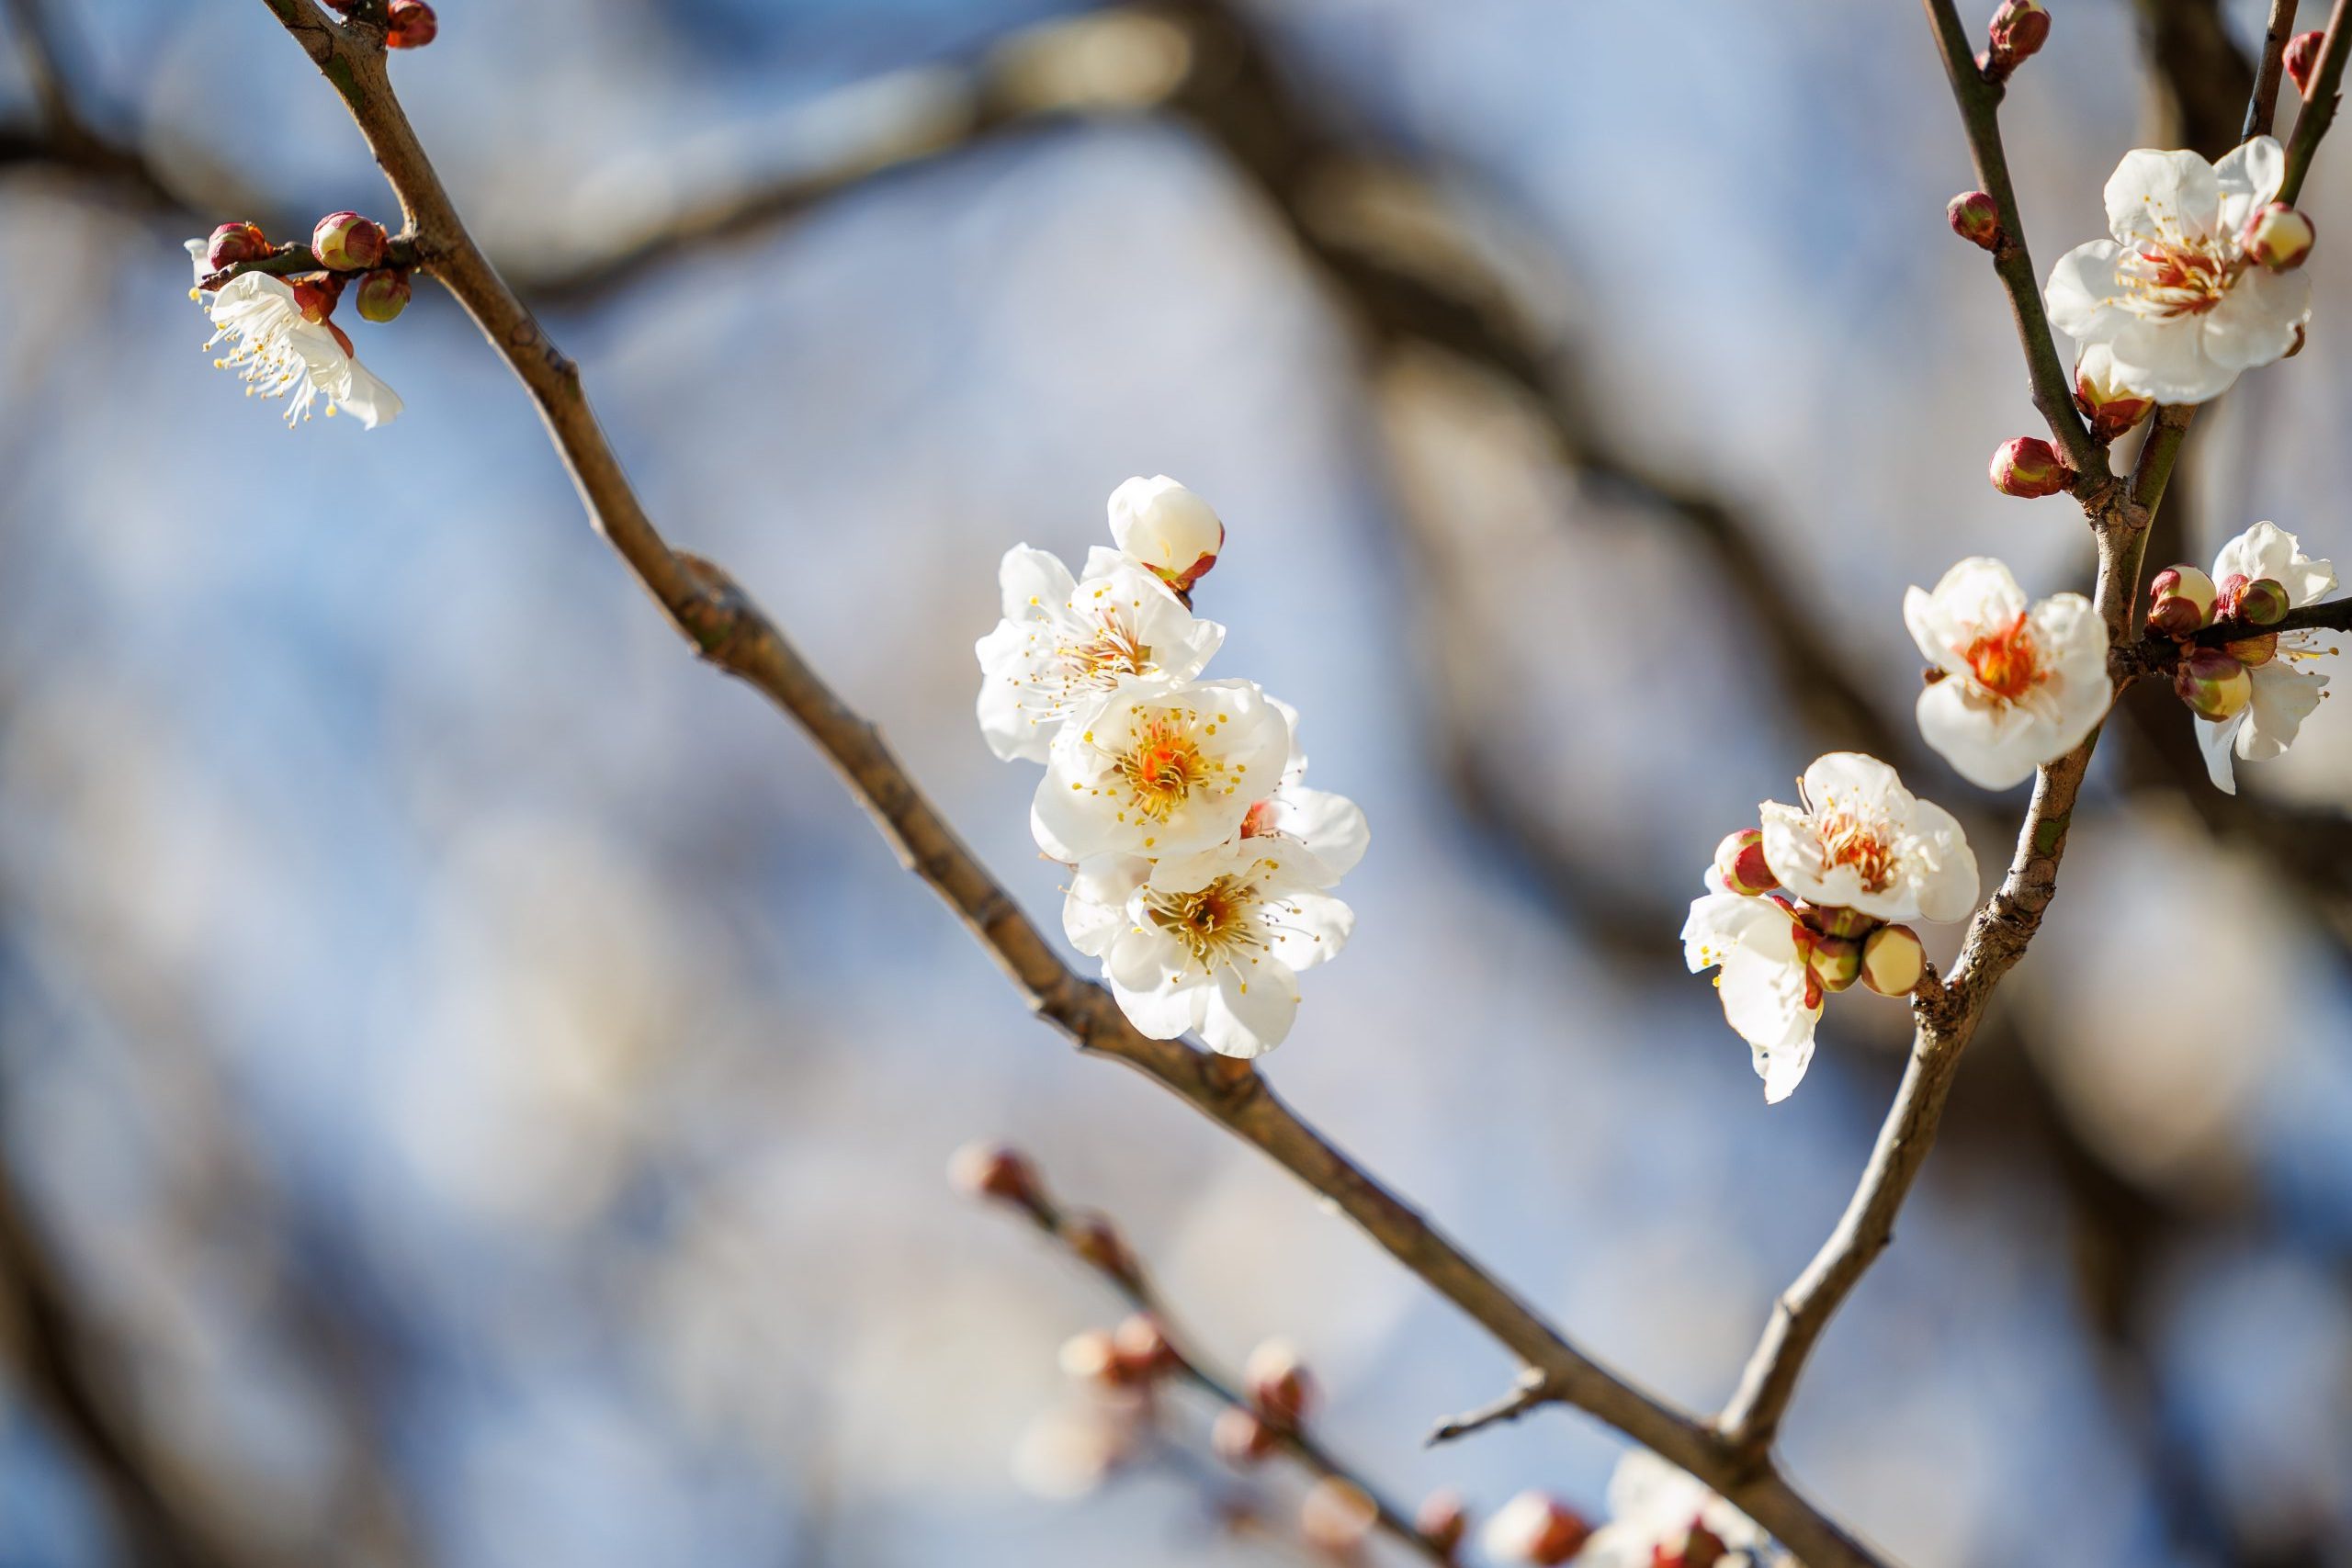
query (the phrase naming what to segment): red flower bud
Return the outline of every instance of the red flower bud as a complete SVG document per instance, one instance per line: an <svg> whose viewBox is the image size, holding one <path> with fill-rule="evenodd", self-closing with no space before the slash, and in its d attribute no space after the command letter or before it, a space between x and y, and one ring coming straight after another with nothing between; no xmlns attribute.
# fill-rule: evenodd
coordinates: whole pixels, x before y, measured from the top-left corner
<svg viewBox="0 0 2352 1568"><path fill-rule="evenodd" d="M1849 988L1861 977L1863 942L1851 937L1819 936L1810 944L1807 960L1811 974L1825 991L1838 992Z"/></svg>
<svg viewBox="0 0 2352 1568"><path fill-rule="evenodd" d="M2003 494L2021 498L2037 498L2054 494L2067 488L2071 477L2050 443L2034 437L2018 437L2004 443L1994 454L1989 468L1991 482Z"/></svg>
<svg viewBox="0 0 2352 1568"><path fill-rule="evenodd" d="M1546 1494L1532 1491L1520 1494L1494 1516L1481 1535L1487 1553L1505 1561L1554 1568L1577 1555L1592 1532L1579 1514Z"/></svg>
<svg viewBox="0 0 2352 1568"><path fill-rule="evenodd" d="M1948 222L1956 234L1989 252L1998 249L2004 238L1999 221L1997 206L1993 197L1983 191L1969 191L1952 197L1947 208Z"/></svg>
<svg viewBox="0 0 2352 1568"><path fill-rule="evenodd" d="M2161 635L2180 637L2191 634L2208 623L2220 595L2210 577L2201 569L2183 563L2156 573L2151 582L2151 608L2148 617L2148 627Z"/></svg>
<svg viewBox="0 0 2352 1568"><path fill-rule="evenodd" d="M2298 34L2289 41L2284 51L2283 60L2286 73L2294 85L2299 94L2307 97L2311 90L2313 74L2318 65L2324 33L2314 30Z"/></svg>
<svg viewBox="0 0 2352 1568"><path fill-rule="evenodd" d="M357 311L364 320L377 323L388 322L397 318L405 309L411 297L411 288L406 273L382 268L368 273L359 282L356 295Z"/></svg>
<svg viewBox="0 0 2352 1568"><path fill-rule="evenodd" d="M272 248L259 227L249 221L224 223L215 230L209 239L207 255L207 267L215 272L243 262L258 260L268 255Z"/></svg>
<svg viewBox="0 0 2352 1568"><path fill-rule="evenodd" d="M2090 423L2095 439L2109 443L2128 431L2153 412L2154 400L2124 388L2113 373L2112 356L2103 346L2094 345L2078 358L2075 379L2075 399L2078 409Z"/></svg>
<svg viewBox="0 0 2352 1568"><path fill-rule="evenodd" d="M2175 676L2175 693L2199 717L2216 721L2227 719L2245 709L2251 698L2252 682L2244 665L2222 649L2192 647L2184 651Z"/></svg>
<svg viewBox="0 0 2352 1568"><path fill-rule="evenodd" d="M1466 1535L1468 1518L1465 1505L1460 1494L1448 1487L1432 1493L1423 1501L1416 1514L1415 1528L1423 1538L1441 1551L1451 1557Z"/></svg>
<svg viewBox="0 0 2352 1568"><path fill-rule="evenodd" d="M1146 1314L1135 1314L1123 1320L1111 1336L1112 1346L1123 1376L1135 1382L1147 1382L1176 1368L1180 1363L1177 1354L1155 1319Z"/></svg>
<svg viewBox="0 0 2352 1568"><path fill-rule="evenodd" d="M1751 897L1771 892L1780 886L1780 880L1764 859L1761 829L1748 829L1734 832L1722 840L1714 855L1714 869L1721 883L1727 891Z"/></svg>
<svg viewBox="0 0 2352 1568"><path fill-rule="evenodd" d="M1301 1503L1300 1529L1306 1545L1330 1559L1348 1562L1369 1537L1379 1517L1378 1504L1361 1488L1346 1481L1328 1477L1315 1483Z"/></svg>
<svg viewBox="0 0 2352 1568"><path fill-rule="evenodd" d="M955 1189L967 1196L988 1198L1029 1207L1040 1201L1042 1190L1036 1172L1027 1156L1009 1145L974 1143L958 1149L950 1161L949 1175Z"/></svg>
<svg viewBox="0 0 2352 1568"><path fill-rule="evenodd" d="M2315 243L2315 227L2306 214L2286 203L2275 201L2251 214L2239 233L2239 244L2244 255L2274 272L2289 271L2304 264Z"/></svg>
<svg viewBox="0 0 2352 1568"><path fill-rule="evenodd" d="M2018 63L2039 51L2048 39L2051 26L2051 13L2036 0L2004 0L1990 23L1987 53L1983 63L1985 74L1994 81L2005 80Z"/></svg>
<svg viewBox="0 0 2352 1568"><path fill-rule="evenodd" d="M2288 592L2283 584L2275 580L2266 578L2248 583L2238 594L2234 611L2235 617L2257 626L2274 626L2284 620L2291 608Z"/></svg>
<svg viewBox="0 0 2352 1568"><path fill-rule="evenodd" d="M375 267L384 259L389 239L382 226L355 212L342 211L323 217L313 231L312 249L322 265L335 271L356 271Z"/></svg>
<svg viewBox="0 0 2352 1568"><path fill-rule="evenodd" d="M1278 1426L1295 1427L1304 1423L1316 1399L1315 1384L1293 1345L1283 1339L1271 1339L1258 1346L1244 1365L1244 1384L1247 1396L1263 1418Z"/></svg>
<svg viewBox="0 0 2352 1568"><path fill-rule="evenodd" d="M392 49L421 48L432 42L437 35L437 18L432 8L422 0L390 0L387 12L386 47Z"/></svg>
<svg viewBox="0 0 2352 1568"><path fill-rule="evenodd" d="M1128 1381L1109 1332L1100 1329L1089 1329L1072 1337L1062 1345L1057 1359L1062 1371L1074 1380L1111 1386L1121 1386Z"/></svg>

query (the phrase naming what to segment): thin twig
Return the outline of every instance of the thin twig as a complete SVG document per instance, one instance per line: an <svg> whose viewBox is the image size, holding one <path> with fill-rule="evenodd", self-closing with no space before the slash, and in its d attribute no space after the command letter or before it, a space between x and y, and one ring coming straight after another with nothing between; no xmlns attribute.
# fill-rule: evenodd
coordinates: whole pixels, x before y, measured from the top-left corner
<svg viewBox="0 0 2352 1568"><path fill-rule="evenodd" d="M2271 133L2283 69L2285 50L2293 34L2300 0L2272 0L2255 85L2242 130L2241 141Z"/></svg>
<svg viewBox="0 0 2352 1568"><path fill-rule="evenodd" d="M1068 1209L1035 1182L1006 1201L1045 1235L1116 1291L1133 1308L1153 1321L1175 1371L1221 1404L1257 1414L1256 1407L1237 1387L1233 1379L1213 1369L1177 1325L1140 1261L1116 1228L1099 1214ZM1261 1425L1272 1440L1317 1478L1345 1483L1374 1503L1377 1528L1435 1563L1445 1564L1452 1561L1446 1548L1420 1533L1408 1515L1297 1424L1261 1416Z"/></svg>
<svg viewBox="0 0 2352 1568"><path fill-rule="evenodd" d="M1522 1376L1517 1387L1510 1393L1481 1407L1438 1424L1424 1439L1427 1446L1434 1446L1464 1438L1492 1426L1516 1421L1531 1411L1557 1398L1541 1373L1531 1371Z"/></svg>
<svg viewBox="0 0 2352 1568"><path fill-rule="evenodd" d="M1122 1061L1160 1082L1322 1192L1396 1258L1560 1389L1563 1399L1609 1422L1722 1493L1815 1568L1875 1568L1885 1561L1797 1494L1771 1466L1735 1453L1707 1427L1596 1363L1434 1228L1293 1113L1253 1070L1176 1042L1148 1039L1127 1023L1106 991L1079 976L957 838L883 744L873 726L846 707L722 569L669 547L645 513L586 401L576 366L560 353L470 238L390 88L379 36L365 26L338 26L305 0L264 0L341 96L399 198L421 262L464 306L530 393L595 525L703 657L752 685L798 723L830 760L906 864L944 897L992 955L1033 1009L1087 1051Z"/></svg>
<svg viewBox="0 0 2352 1568"><path fill-rule="evenodd" d="M2286 152L2286 170L2277 198L2290 205L2299 198L2313 153L2337 112L2347 52L2352 52L2352 27L2347 27L2347 9L2352 9L2352 0L2335 0L2311 86L2299 113Z"/></svg>

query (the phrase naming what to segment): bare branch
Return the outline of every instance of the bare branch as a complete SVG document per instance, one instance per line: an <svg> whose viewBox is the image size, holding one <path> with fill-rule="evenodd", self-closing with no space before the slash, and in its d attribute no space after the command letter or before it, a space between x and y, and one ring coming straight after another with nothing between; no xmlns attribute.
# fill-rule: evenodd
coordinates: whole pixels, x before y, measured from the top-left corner
<svg viewBox="0 0 2352 1568"><path fill-rule="evenodd" d="M2352 53L2352 26L2347 26L2347 8L2352 6L2352 0L2335 0L2311 85L2286 150L2286 170L2277 199L2292 205L2299 197L2312 155L2337 111L2347 53Z"/></svg>
<svg viewBox="0 0 2352 1568"><path fill-rule="evenodd" d="M2240 141L2271 133L2284 64L2284 53L2293 33L2300 0L2272 0L2258 68L2241 130Z"/></svg>
<svg viewBox="0 0 2352 1568"><path fill-rule="evenodd" d="M1602 1418L1716 1488L1815 1568L1869 1568L1884 1561L1801 1496L1763 1460L1733 1451L1711 1429L1597 1364L1467 1256L1293 1113L1250 1067L1136 1032L1102 988L1080 978L954 834L864 719L847 708L722 569L670 547L645 513L587 403L576 367L560 353L470 238L390 88L379 38L364 25L338 26L302 0L264 0L339 92L399 197L421 261L465 307L532 396L594 523L657 603L709 661L745 681L797 722L825 753L904 862L956 910L1035 1010L1087 1051L1122 1061L1160 1082L1321 1191L1396 1258L1553 1382L1564 1400Z"/></svg>
<svg viewBox="0 0 2352 1568"><path fill-rule="evenodd" d="M1425 1438L1426 1446L1434 1446L1460 1438L1495 1425L1512 1422L1543 1404L1555 1402L1558 1397L1540 1372L1531 1371L1523 1374L1512 1393L1475 1410L1440 1423Z"/></svg>

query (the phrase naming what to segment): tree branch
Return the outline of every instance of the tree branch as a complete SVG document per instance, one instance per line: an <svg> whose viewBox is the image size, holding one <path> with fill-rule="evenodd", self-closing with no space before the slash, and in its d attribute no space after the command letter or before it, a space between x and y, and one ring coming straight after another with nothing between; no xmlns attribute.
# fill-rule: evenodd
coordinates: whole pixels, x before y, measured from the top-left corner
<svg viewBox="0 0 2352 1568"><path fill-rule="evenodd" d="M2285 50L2292 36L2300 0L2272 0L2256 80L2241 131L2240 142L2271 133L2283 69Z"/></svg>
<svg viewBox="0 0 2352 1568"><path fill-rule="evenodd" d="M2337 112L2347 52L2352 52L2352 27L2347 27L2347 6L2352 6L2352 0L2335 0L2310 91L2306 95L2286 151L2286 171L2277 199L2292 205L2299 197L2312 155Z"/></svg>
<svg viewBox="0 0 2352 1568"><path fill-rule="evenodd" d="M955 835L883 744L874 727L849 709L787 643L777 627L718 567L669 547L645 513L586 401L576 366L559 352L470 238L391 90L379 38L364 25L337 26L305 0L264 0L341 96L399 198L421 262L458 299L526 386L565 461L590 517L649 592L708 661L745 681L798 723L830 760L905 864L941 895L992 955L1032 1008L1088 1052L1125 1062L1167 1087L1323 1193L1396 1258L1553 1382L1563 1399L1609 1422L1717 1489L1815 1568L1881 1568L1884 1561L1798 1495L1766 1461L1736 1453L1706 1427L1597 1364L1457 1247L1292 1112L1250 1066L1136 1032L1101 987L1080 978Z"/></svg>

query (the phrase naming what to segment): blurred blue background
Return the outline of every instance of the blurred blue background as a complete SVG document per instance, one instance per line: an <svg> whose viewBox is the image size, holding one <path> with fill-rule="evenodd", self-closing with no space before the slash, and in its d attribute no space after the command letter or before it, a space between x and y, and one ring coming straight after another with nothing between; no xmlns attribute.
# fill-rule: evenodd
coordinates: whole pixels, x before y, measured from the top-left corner
<svg viewBox="0 0 2352 1568"><path fill-rule="evenodd" d="M967 1138L1011 1138L1069 1196L1115 1213L1199 1339L1231 1363L1270 1333L1298 1340L1329 1392L1329 1439L1403 1501L1452 1483L1483 1509L1532 1484L1596 1509L1618 1439L1558 1410L1430 1452L1428 1426L1508 1386L1502 1352L1278 1171L1125 1073L1073 1058L880 841L802 739L693 660L590 531L518 386L438 290L356 340L408 412L372 434L342 419L288 434L209 363L178 239L247 216L290 238L333 208L396 215L334 98L260 4L15 0L0 55L0 1122L11 1280L0 1315L0 1563L23 1568L150 1561L123 1521L126 1478L236 1564L1152 1563L1283 1559L1223 1529L1192 1471L1145 1463L1077 1501L1039 1497L1014 1477L1024 1433L1079 1404L1054 1348L1116 1305L1023 1230L951 1194L942 1168ZM1000 554L1022 541L1081 558L1120 479L1166 471L1212 500L1230 532L1199 606L1232 629L1216 673L1253 677L1302 708L1317 783L1363 803L1375 844L1347 889L1361 923L1266 1070L1286 1096L1600 1354L1677 1399L1712 1406L1851 1190L1902 1059L1903 1010L1856 993L1795 1100L1771 1110L1675 932L1712 845L1825 749L1896 750L1913 785L1966 817L1989 877L2022 810L1918 758L1900 592L1973 552L2003 556L2036 593L2087 583L2074 509L1992 494L1984 455L2035 424L2002 298L1939 209L1971 176L1927 28L1906 6L1312 0L1103 13L1009 0L446 0L439 41L392 68L469 223L572 355L655 518L756 592L1038 917L1059 902L1024 824L1034 770L992 761L969 713ZM2112 723L2050 922L1967 1064L1951 1123L1891 1251L1832 1328L1784 1435L1803 1486L1912 1565L2352 1564L2352 728L2334 702L2231 803L2181 767L2188 717L2160 694ZM2098 189L2123 150L2197 139L2143 43L2203 17L2251 48L2258 6L2075 1L2008 96L2011 157L2041 264L2102 231ZM2201 420L2158 558L2195 559L2263 516L2348 558L2351 254L2321 244L2312 345ZM2352 233L2352 147L2326 148L2307 197L2323 235ZM1296 1490L1278 1471L1222 1482L1283 1523ZM684 222L706 238L638 254L637 240Z"/></svg>

